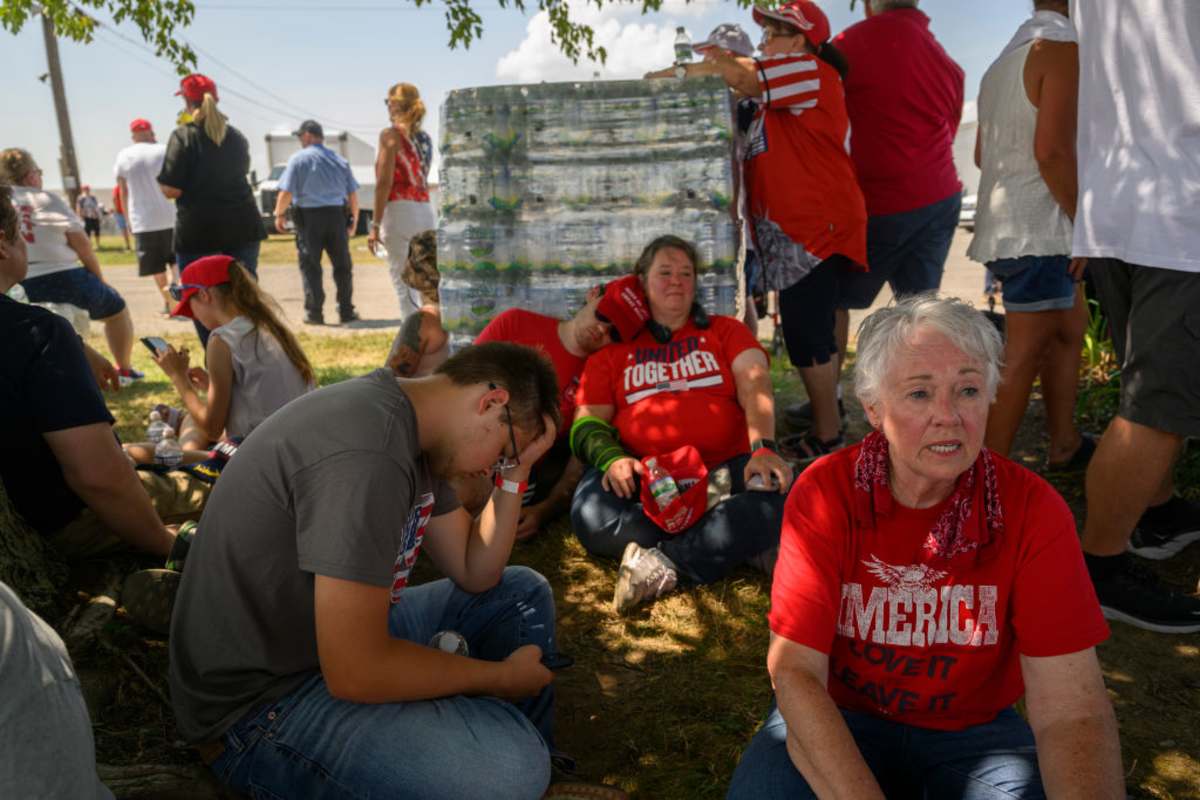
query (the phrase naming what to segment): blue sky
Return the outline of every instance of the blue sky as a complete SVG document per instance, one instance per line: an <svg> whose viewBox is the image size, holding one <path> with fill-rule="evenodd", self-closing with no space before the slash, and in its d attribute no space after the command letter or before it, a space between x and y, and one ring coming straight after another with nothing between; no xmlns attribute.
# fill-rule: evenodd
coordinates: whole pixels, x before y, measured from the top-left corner
<svg viewBox="0 0 1200 800"><path fill-rule="evenodd" d="M696 41L720 22L737 21L758 40L749 12L732 2L667 0L660 12L643 16L627 4L598 11L579 2L581 18L591 21L610 53L607 65L569 64L550 43L545 14L501 9L494 0L475 3L484 18L484 36L468 49L450 50L441 3L416 8L407 0L197 0L196 18L183 35L198 50L200 70L217 80L223 110L250 140L253 163L261 173L265 166L264 134L314 115L329 128L346 128L373 144L386 119L382 100L389 85L403 79L419 86L429 108L426 126L436 133L439 106L450 89L479 85L581 79L635 77L670 62L675 25L684 25ZM142 45L135 27L127 25L102 31L90 45L59 42L76 147L84 181L98 187L112 186L111 168L116 152L128 143L128 121L146 116L164 139L181 107L172 68ZM30 149L45 171L48 188L61 185L57 161L59 137L49 87L37 78L47 70L39 20L34 20L16 37L0 30L0 63L6 108L0 118L0 147L21 146ZM967 98L974 98L982 73L1030 10L1030 0L924 0L920 7L931 17L934 33L966 72ZM861 5L851 14L848 0L823 0L835 33L862 17Z"/></svg>

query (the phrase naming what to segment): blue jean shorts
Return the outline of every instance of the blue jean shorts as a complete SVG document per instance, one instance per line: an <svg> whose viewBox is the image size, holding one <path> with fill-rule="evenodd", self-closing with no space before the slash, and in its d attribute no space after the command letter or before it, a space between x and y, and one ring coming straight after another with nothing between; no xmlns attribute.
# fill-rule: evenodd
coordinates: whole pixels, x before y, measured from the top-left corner
<svg viewBox="0 0 1200 800"><path fill-rule="evenodd" d="M126 302L120 294L85 268L79 267L26 279L20 283L31 303L61 303L74 305L87 311L91 320L102 320L114 316L126 308Z"/></svg>
<svg viewBox="0 0 1200 800"><path fill-rule="evenodd" d="M1033 312L1071 309L1075 303L1076 283L1067 270L1070 260L1067 255L1054 256L1028 256L996 260L987 264L988 269L1001 280L1003 302L1007 312Z"/></svg>

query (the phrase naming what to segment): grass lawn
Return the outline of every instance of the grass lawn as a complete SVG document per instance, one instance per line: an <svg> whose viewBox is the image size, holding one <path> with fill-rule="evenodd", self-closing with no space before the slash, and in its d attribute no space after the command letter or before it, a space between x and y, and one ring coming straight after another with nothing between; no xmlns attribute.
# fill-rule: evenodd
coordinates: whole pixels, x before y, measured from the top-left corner
<svg viewBox="0 0 1200 800"><path fill-rule="evenodd" d="M582 778L615 784L641 798L722 798L737 760L767 710L772 695L765 667L769 582L748 569L711 586L679 592L623 620L609 610L617 564L591 559L571 534L565 517L527 543L517 544L512 561L538 569L555 587L561 648L577 661L558 677L557 728L560 746L578 758ZM1129 790L1136 797L1200 799L1200 636L1160 636L1113 623L1113 638L1099 649L1120 722ZM110 664L120 675L120 699L97 720L98 761L108 764L193 761L195 756L170 744L177 739L169 711L120 660ZM299 335L323 385L362 374L380 363L391 341L388 333L336 338ZM134 357L148 379L108 399L122 439L141 438L151 402L174 402L171 386L139 347ZM118 635L133 659L165 689L166 646L124 625ZM1085 424L1098 431L1110 412L1111 390L1099 383L1080 398ZM1043 454L1041 417L1032 409L1015 456L1035 466ZM772 363L779 407L801 395L798 381L781 357ZM1200 573L1200 548L1194 548L1162 568L1177 584ZM1181 468L1181 484L1195 496L1200 459L1193 451ZM1055 481L1081 519L1081 477ZM859 439L866 429L854 405L850 438ZM420 559L417 581L436 577L427 559ZM191 335L173 337L174 344L198 351Z"/></svg>

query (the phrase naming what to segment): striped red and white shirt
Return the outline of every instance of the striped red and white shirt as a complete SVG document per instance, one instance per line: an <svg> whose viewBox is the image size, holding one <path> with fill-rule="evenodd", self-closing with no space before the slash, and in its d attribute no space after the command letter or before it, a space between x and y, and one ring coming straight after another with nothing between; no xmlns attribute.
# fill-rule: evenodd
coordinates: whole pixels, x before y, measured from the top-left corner
<svg viewBox="0 0 1200 800"><path fill-rule="evenodd" d="M809 253L823 260L838 252L860 265L866 266L866 209L849 153L849 124L841 78L831 66L808 53L792 53L756 60L761 94L759 108L749 131L746 152L746 177L750 215L770 219Z"/></svg>

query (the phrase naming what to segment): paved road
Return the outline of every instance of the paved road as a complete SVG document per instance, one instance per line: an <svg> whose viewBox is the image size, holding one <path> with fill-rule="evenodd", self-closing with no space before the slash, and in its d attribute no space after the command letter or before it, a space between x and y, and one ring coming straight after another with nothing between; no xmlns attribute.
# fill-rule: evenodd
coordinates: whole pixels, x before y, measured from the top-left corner
<svg viewBox="0 0 1200 800"><path fill-rule="evenodd" d="M396 310L396 299L388 275L386 263L372 256L362 245L354 253L355 303L363 320L348 326L331 325L319 327L304 325L303 297L297 265L261 265L259 272L262 286L280 303L287 319L294 327L312 333L343 335L395 329L399 322ZM105 274L109 281L124 296L132 311L137 335L185 333L191 327L187 321L163 319L158 296L151 279L138 277L134 265L106 267ZM965 251L971 235L960 230L954 239L942 286L944 292L980 304L982 296L982 268L965 258ZM336 320L332 281L326 264L326 319ZM868 311L851 314L851 331L856 330L858 323ZM878 299L875 307L885 304L892 298L886 287ZM771 332L769 321L760 330L760 336L769 339Z"/></svg>

